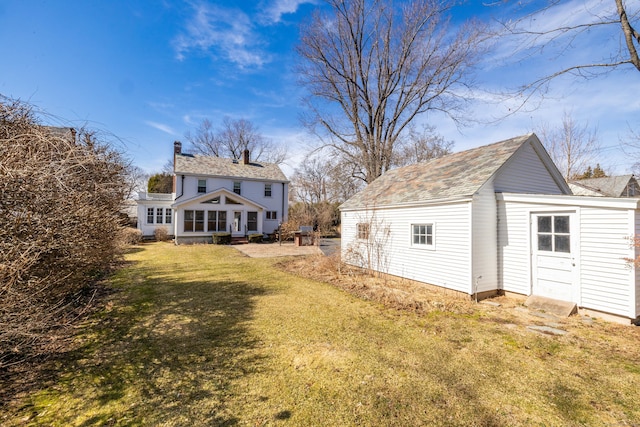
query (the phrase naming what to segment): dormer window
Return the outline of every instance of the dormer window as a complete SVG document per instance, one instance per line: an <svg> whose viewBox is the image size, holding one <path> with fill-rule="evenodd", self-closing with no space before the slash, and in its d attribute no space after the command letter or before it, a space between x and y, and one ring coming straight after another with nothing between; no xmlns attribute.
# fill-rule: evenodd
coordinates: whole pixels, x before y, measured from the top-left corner
<svg viewBox="0 0 640 427"><path fill-rule="evenodd" d="M197 189L198 193L206 193L206 179L198 179L198 185Z"/></svg>

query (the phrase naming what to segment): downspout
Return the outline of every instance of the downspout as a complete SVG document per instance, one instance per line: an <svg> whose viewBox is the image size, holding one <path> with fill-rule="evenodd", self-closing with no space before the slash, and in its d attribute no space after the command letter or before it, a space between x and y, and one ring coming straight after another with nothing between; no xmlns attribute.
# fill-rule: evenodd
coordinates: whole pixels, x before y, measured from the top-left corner
<svg viewBox="0 0 640 427"><path fill-rule="evenodd" d="M174 231L174 240L176 245L178 244L178 240L177 233L178 229L177 212L174 218L174 225L173 223ZM185 176L183 173L181 176L181 194L174 199L174 204L177 199L178 199L183 196L184 190L184 182Z"/></svg>
<svg viewBox="0 0 640 427"><path fill-rule="evenodd" d="M281 222L283 222L285 217L285 197L289 195L285 195L285 184L283 181L282 186L282 205L281 203L282 218Z"/></svg>
<svg viewBox="0 0 640 427"><path fill-rule="evenodd" d="M181 194L174 199L174 201L178 199L183 196L184 183L185 175L183 175L185 174L181 175Z"/></svg>

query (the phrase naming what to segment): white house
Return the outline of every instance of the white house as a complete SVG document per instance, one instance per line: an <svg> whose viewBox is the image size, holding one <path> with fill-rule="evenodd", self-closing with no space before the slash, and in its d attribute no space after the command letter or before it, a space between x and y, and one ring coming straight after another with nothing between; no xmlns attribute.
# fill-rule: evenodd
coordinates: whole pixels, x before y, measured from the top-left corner
<svg viewBox="0 0 640 427"><path fill-rule="evenodd" d="M636 199L573 196L568 186L536 136L530 134L387 172L341 206L342 226L342 253L344 261L386 273L439 286L482 298L497 293L536 295L572 302L581 308L635 320L640 314L640 282L635 270L629 266L627 259L634 259L638 253L631 240L640 230L640 201Z"/></svg>
<svg viewBox="0 0 640 427"><path fill-rule="evenodd" d="M288 181L282 171L276 164L261 162L252 162L249 157L250 153L246 149L242 159L231 159L182 153L182 144L176 141L174 145L174 192L170 194L156 194L140 193L138 201L138 227L142 230L144 235L152 235L156 227L165 227L175 238L175 243L211 242L213 233L228 232L234 237L244 237L251 234L269 234L274 232L281 222L287 221L288 203Z"/></svg>

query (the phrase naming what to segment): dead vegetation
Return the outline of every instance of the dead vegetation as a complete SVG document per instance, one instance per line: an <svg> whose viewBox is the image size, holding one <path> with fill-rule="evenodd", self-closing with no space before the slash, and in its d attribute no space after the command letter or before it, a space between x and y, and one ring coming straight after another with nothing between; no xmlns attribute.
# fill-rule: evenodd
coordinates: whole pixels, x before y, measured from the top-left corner
<svg viewBox="0 0 640 427"><path fill-rule="evenodd" d="M0 222L2 229L0 236L0 371L12 365L59 351L64 347L65 330L84 312L84 307L92 298L89 286L96 281L114 260L120 248L116 238L121 227L119 212L125 196L126 165L121 156L88 131L41 126L29 106L0 99Z"/></svg>
<svg viewBox="0 0 640 427"><path fill-rule="evenodd" d="M467 296L457 292L409 280L382 274L371 274L365 269L346 264L340 261L340 254L335 254L329 257L320 255L311 257L300 257L282 262L278 264L280 268L291 273L331 284L363 299L377 302L393 308L415 312L419 314L425 314L434 310L458 313L472 313L474 305Z"/></svg>

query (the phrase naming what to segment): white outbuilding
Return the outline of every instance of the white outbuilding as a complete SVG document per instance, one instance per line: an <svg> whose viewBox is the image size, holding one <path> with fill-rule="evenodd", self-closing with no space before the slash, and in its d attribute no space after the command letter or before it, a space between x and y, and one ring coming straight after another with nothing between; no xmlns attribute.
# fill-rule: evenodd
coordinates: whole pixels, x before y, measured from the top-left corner
<svg viewBox="0 0 640 427"><path fill-rule="evenodd" d="M640 284L636 270L630 262L638 256L633 237L640 234L640 203L639 199L574 196L535 134L530 134L389 171L341 206L342 226L342 255L345 262L381 272L438 286L481 298L502 293L540 296L574 303L581 309L633 320L640 316Z"/></svg>

